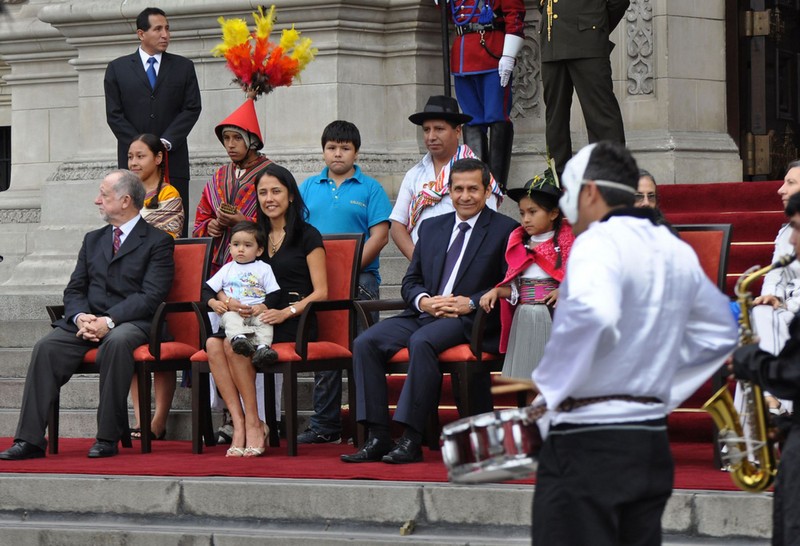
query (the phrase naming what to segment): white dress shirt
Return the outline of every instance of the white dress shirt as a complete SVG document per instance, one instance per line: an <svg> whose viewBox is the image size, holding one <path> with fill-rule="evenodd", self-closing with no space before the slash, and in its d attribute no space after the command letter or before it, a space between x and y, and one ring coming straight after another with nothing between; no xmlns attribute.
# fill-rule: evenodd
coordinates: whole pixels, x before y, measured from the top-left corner
<svg viewBox="0 0 800 546"><path fill-rule="evenodd" d="M548 406L550 423L609 423L662 418L700 387L722 364L737 344L737 328L726 298L705 275L693 250L663 226L654 226L649 220L627 216L615 216L604 222L594 222L574 243L555 312L552 333L543 358L532 376ZM652 404L615 400L587 405L568 412L554 411L568 397L579 399L607 395L624 395L659 398L663 403Z"/></svg>

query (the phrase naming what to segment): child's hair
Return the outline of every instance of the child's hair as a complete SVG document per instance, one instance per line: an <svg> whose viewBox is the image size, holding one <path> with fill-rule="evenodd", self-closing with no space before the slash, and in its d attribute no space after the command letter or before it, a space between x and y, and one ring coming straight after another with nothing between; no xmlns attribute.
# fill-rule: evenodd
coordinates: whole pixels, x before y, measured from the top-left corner
<svg viewBox="0 0 800 546"><path fill-rule="evenodd" d="M167 160L167 152L166 147L159 137L149 133L144 133L134 137L131 142L142 141L156 157L160 152L162 155L162 162L158 165L159 175L159 181L154 196L145 207L149 209L157 209L159 205L159 194L167 176L166 172Z"/></svg>
<svg viewBox="0 0 800 546"><path fill-rule="evenodd" d="M249 233L253 235L259 248L266 248L266 238L263 231L259 225L252 221L247 220L236 223L231 229L231 239L234 234L241 232Z"/></svg>
<svg viewBox="0 0 800 546"><path fill-rule="evenodd" d="M350 142L358 153L361 142L360 133L358 129L353 123L342 120L336 120L327 125L324 130L321 139L323 151L328 142L346 143Z"/></svg>
<svg viewBox="0 0 800 546"><path fill-rule="evenodd" d="M530 198L535 204L549 213L556 209L559 212L553 222L553 228L554 234L552 240L557 256L555 269L560 269L562 265L562 252L558 240L562 224L563 214L560 209L558 197L549 193L535 191L531 191L525 196ZM526 234L523 242L526 246L530 240L530 236Z"/></svg>

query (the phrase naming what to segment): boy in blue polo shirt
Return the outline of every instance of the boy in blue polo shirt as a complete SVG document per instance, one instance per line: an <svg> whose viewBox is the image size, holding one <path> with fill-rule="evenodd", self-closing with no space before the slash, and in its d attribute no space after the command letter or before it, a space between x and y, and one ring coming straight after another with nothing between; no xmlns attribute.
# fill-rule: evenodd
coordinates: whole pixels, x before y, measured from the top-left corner
<svg viewBox="0 0 800 546"><path fill-rule="evenodd" d="M392 209L388 196L378 181L364 174L356 163L361 142L359 130L353 123L338 120L331 123L324 129L321 140L325 167L320 174L306 179L300 187L300 193L309 211L309 222L323 234L346 233L364 233L365 241L362 255L358 299L377 299L380 281L379 268L379 253L388 242L389 219ZM315 385L313 394L314 412L311 418L309 428L298 436L297 442L301 444L320 443L339 443L341 439L341 410L342 382L341 371L315 372Z"/></svg>

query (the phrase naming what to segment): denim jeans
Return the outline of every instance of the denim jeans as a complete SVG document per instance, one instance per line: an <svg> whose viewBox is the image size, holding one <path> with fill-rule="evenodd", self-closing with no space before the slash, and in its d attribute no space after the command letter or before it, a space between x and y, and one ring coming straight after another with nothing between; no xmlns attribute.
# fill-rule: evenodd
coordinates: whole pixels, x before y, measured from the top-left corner
<svg viewBox="0 0 800 546"><path fill-rule="evenodd" d="M314 414L310 417L310 428L319 434L324 435L341 434L342 374L341 370L316 372L313 397ZM379 287L377 279L372 272L363 272L359 274L358 300L374 300L379 298ZM357 334L362 332L363 326L359 324ZM351 412L356 410L352 407Z"/></svg>

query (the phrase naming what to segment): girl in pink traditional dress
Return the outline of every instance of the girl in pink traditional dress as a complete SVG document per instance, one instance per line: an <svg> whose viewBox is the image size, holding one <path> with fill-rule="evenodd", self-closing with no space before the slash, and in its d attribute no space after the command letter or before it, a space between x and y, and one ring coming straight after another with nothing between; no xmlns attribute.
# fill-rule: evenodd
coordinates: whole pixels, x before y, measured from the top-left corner
<svg viewBox="0 0 800 546"><path fill-rule="evenodd" d="M558 206L561 191L549 169L545 174L528 181L523 188L510 189L507 195L519 203L522 225L510 234L506 255L508 269L505 279L481 298L480 306L489 313L499 299L501 306L501 329L500 351L506 353L502 376L530 380L532 373L543 355L545 345L550 336L552 320L552 310L558 298L558 287L564 276L565 268L574 237Z"/></svg>

